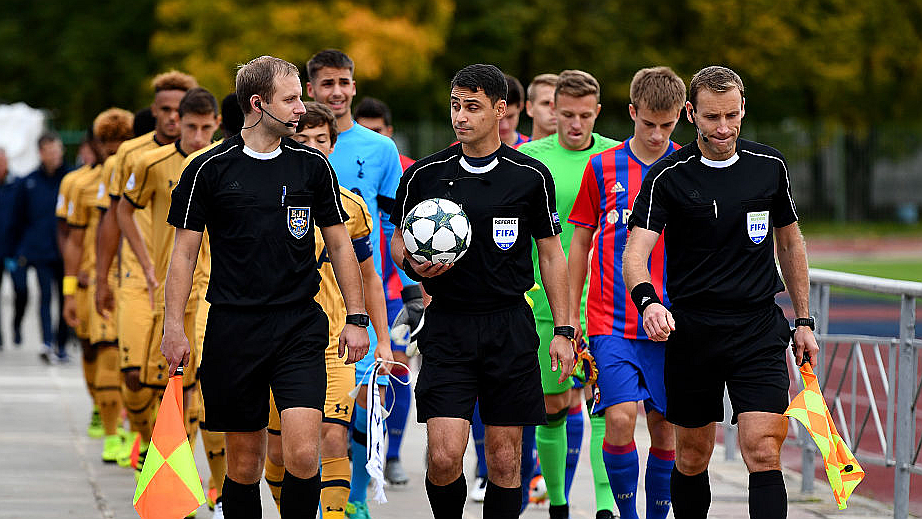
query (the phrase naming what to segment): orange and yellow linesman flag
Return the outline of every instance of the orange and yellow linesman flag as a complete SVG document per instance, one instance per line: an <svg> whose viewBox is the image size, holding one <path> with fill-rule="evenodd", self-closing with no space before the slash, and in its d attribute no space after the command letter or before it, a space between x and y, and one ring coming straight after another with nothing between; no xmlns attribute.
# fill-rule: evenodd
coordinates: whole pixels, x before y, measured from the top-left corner
<svg viewBox="0 0 922 519"><path fill-rule="evenodd" d="M134 496L134 506L141 519L182 519L205 502L205 497L195 464L184 426L182 399L182 366L169 381L155 422L151 441Z"/></svg>
<svg viewBox="0 0 922 519"><path fill-rule="evenodd" d="M797 419L810 433L823 457L827 476L839 509L847 508L847 499L863 478L865 474L845 442L839 435L825 402L818 382L809 362L805 362L800 368L805 389L792 400L784 415Z"/></svg>

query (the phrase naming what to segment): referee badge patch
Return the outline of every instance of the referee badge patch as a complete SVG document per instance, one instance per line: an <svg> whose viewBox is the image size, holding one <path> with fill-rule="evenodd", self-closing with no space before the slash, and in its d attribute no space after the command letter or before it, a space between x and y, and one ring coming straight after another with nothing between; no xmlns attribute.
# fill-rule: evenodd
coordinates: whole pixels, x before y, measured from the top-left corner
<svg viewBox="0 0 922 519"><path fill-rule="evenodd" d="M747 212L747 230L750 240L755 244L760 244L765 238L767 236L769 223L769 211L761 211L757 212Z"/></svg>
<svg viewBox="0 0 922 519"><path fill-rule="evenodd" d="M296 239L300 239L307 234L310 217L310 207L288 207L287 219L287 223L289 231Z"/></svg>
<svg viewBox="0 0 922 519"><path fill-rule="evenodd" d="M519 218L493 218L493 226L492 233L494 242L501 250L505 251L510 249L514 245L517 238L519 225Z"/></svg>

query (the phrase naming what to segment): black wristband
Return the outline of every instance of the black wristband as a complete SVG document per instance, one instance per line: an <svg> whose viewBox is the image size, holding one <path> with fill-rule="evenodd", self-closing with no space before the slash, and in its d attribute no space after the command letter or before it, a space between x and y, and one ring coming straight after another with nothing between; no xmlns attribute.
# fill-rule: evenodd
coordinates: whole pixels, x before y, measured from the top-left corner
<svg viewBox="0 0 922 519"><path fill-rule="evenodd" d="M637 308L639 313L642 315L647 306L655 303L662 304L652 283L644 282L635 286L631 291L631 298Z"/></svg>
<svg viewBox="0 0 922 519"><path fill-rule="evenodd" d="M423 277L417 274L415 270L412 267L408 259L404 258L402 265L403 270L404 270L406 275L412 280L419 282L423 281Z"/></svg>

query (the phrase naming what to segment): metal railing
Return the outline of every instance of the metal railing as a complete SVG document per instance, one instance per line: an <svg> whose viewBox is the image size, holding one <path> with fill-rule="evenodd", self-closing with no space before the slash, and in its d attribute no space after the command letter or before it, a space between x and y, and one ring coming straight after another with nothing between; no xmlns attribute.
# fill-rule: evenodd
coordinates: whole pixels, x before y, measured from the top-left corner
<svg viewBox="0 0 922 519"><path fill-rule="evenodd" d="M911 474L922 474L922 465L918 464L922 440L916 440L916 407L922 387L918 380L918 353L922 345L922 340L916 339L916 298L922 297L922 283L887 279L810 268L810 312L816 319L816 336L820 348L815 371L839 433L860 463L894 468L894 519L907 519ZM855 289L871 293L900 296L899 337L879 337L863 335L829 335L830 287ZM799 422L792 430L793 442L801 447L802 493L813 492L816 463L819 452L806 429ZM736 431L727 420L724 424L725 457L732 460L736 454ZM797 394L803 387L791 353L789 353L789 371L791 375L791 396ZM725 398L726 415L729 416L729 401Z"/></svg>

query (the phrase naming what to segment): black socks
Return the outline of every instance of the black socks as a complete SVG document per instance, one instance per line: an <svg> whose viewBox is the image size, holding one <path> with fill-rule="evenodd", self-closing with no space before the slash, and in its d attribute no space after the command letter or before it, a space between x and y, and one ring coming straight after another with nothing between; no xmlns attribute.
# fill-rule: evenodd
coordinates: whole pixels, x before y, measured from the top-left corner
<svg viewBox="0 0 922 519"><path fill-rule="evenodd" d="M710 504L711 497L708 474L707 470L692 476L683 475L674 467L671 474L670 485L673 512L676 519L706 519Z"/></svg>
<svg viewBox="0 0 922 519"><path fill-rule="evenodd" d="M493 482L488 480L483 506L483 515L485 518L510 519L516 519L519 515L522 498L522 488L521 483L518 487L512 488L506 488L497 486Z"/></svg>
<svg viewBox="0 0 922 519"><path fill-rule="evenodd" d="M453 482L443 486L434 484L426 476L426 489L434 519L461 519L467 495L466 481L463 474ZM518 504L521 498L521 490L516 496L516 514L518 511Z"/></svg>
<svg viewBox="0 0 922 519"><path fill-rule="evenodd" d="M320 497L320 475L319 471L312 477L304 479L295 476L286 470L283 478L280 502L280 512L282 519L316 517L317 515Z"/></svg>
<svg viewBox="0 0 922 519"><path fill-rule="evenodd" d="M787 515L787 496L783 477L780 470L772 470L752 473L749 476L749 510L751 519L785 519Z"/></svg>
<svg viewBox="0 0 922 519"><path fill-rule="evenodd" d="M262 517L262 511L260 499L259 483L249 484L241 484L234 481L229 477L225 477L223 485L222 495L222 499L224 514L226 519L253 519Z"/></svg>

